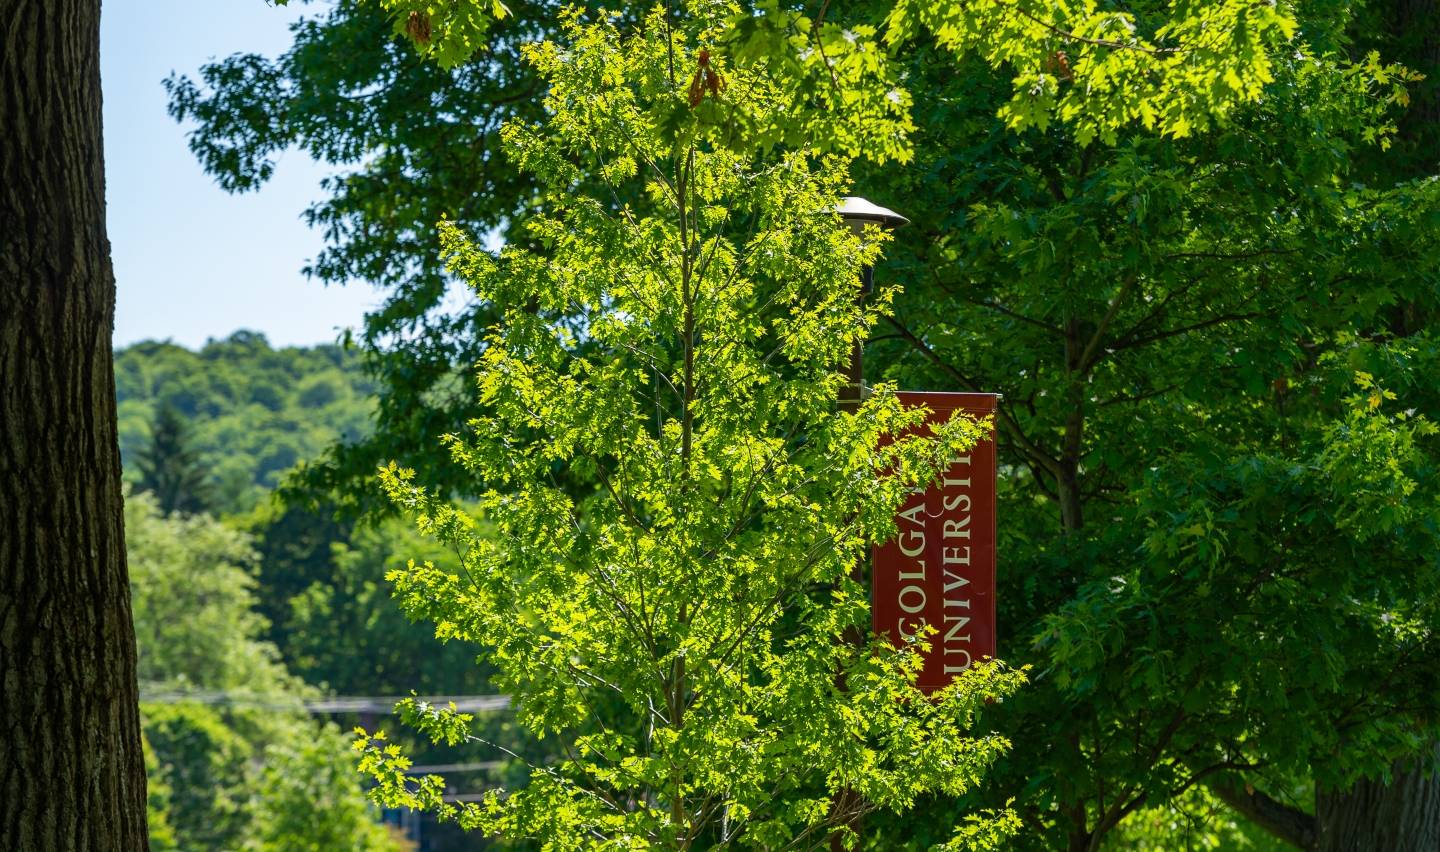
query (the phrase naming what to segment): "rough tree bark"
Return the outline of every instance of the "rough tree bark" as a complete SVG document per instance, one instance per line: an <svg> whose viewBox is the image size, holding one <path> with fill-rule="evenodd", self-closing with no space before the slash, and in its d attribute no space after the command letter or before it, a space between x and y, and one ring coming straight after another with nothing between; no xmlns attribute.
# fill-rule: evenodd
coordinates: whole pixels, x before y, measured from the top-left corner
<svg viewBox="0 0 1440 852"><path fill-rule="evenodd" d="M99 0L0 0L0 720L0 848L12 850L139 850L147 848L145 778L139 731L135 652L125 557L111 347L115 293L105 222L99 57Z"/></svg>
<svg viewBox="0 0 1440 852"><path fill-rule="evenodd" d="M1440 849L1440 780L1428 774L1424 761L1413 760L1395 764L1389 785L1377 779L1361 781L1341 791L1319 790L1316 797L1316 852L1358 852L1362 850L1391 850L1395 852L1430 852Z"/></svg>
<svg viewBox="0 0 1440 852"><path fill-rule="evenodd" d="M1396 762L1388 784L1379 779L1364 779L1342 790L1318 789L1314 815L1274 799L1233 779L1220 779L1209 786L1229 806L1275 836L1306 852L1431 852L1440 848L1440 781L1428 773L1429 763L1422 759ZM1432 757L1440 761L1440 744Z"/></svg>

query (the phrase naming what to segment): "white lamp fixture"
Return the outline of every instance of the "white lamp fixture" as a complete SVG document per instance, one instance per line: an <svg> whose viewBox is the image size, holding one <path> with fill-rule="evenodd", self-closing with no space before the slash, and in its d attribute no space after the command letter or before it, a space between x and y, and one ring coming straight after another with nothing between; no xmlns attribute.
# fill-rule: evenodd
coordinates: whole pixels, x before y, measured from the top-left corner
<svg viewBox="0 0 1440 852"><path fill-rule="evenodd" d="M909 223L909 219L893 211L875 204L863 198L851 196L843 198L835 210L856 234L861 233L866 224L874 224L890 231Z"/></svg>

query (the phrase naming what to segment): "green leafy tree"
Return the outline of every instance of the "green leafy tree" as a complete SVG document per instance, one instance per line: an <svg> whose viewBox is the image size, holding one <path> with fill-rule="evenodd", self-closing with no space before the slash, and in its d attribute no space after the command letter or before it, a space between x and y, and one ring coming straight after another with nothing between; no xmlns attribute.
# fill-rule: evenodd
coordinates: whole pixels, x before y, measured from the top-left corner
<svg viewBox="0 0 1440 852"><path fill-rule="evenodd" d="M295 623L293 601L314 586L328 587L337 584L335 555L357 531L354 524L337 518L325 510L283 504L274 501L258 508L246 519L258 556L258 590L256 608L268 621L267 638L279 648L285 649L291 663L295 663L294 643L306 641L299 633L317 625L309 624L303 629Z"/></svg>
<svg viewBox="0 0 1440 852"><path fill-rule="evenodd" d="M1003 729L1048 732L1044 741L1016 737L1021 771L990 788L1001 796L1024 794L1029 842L1038 848L1090 848L1132 815L1206 784L1232 806L1298 845L1317 848L1336 825L1388 811L1375 803L1416 789L1363 781L1413 765L1435 723L1434 703L1413 690L1437 673L1416 661L1426 640L1399 636L1364 613L1397 605L1428 620L1436 593L1423 539L1403 543L1378 514L1347 519L1340 495L1327 497L1299 471L1326 469L1330 441L1349 425L1353 370L1375 371L1419 413L1436 414L1422 380L1433 344L1395 321L1404 311L1433 316L1435 255L1433 189L1390 185L1366 167L1390 139L1409 75L1370 57L1354 63L1324 50L1343 40L1343 23L1315 15L1306 23L1316 51L1278 62L1264 103L1239 109L1225 125L1181 143L1130 133L1115 148L1077 147L1065 132L1012 134L988 119L1010 96L977 66L953 81L934 71L935 56L918 52L910 67L917 94L917 159L932 168L897 180L905 211L928 229L899 235L894 269L909 291L870 354L906 385L1003 391L998 438L1011 471L1002 497L1001 648L1007 657L1048 673L1008 708ZM1430 448L1411 458L1387 494L1425 516ZM1411 799L1416 826L1434 821L1430 793ZM1331 791L1337 807L1317 812L1312 796L1318 785ZM1390 842L1378 835L1356 844L1382 849Z"/></svg>
<svg viewBox="0 0 1440 852"><path fill-rule="evenodd" d="M261 696L297 692L302 685L283 668L275 645L259 640L267 626L264 618L253 609L256 600L255 553L250 538L204 515L173 517L165 515L151 494L129 494L126 505L132 607L136 626L140 681L150 692L180 689L246 690Z"/></svg>
<svg viewBox="0 0 1440 852"><path fill-rule="evenodd" d="M747 129L767 126L784 100L763 71L729 68L698 97L690 85L691 69L704 69L718 29L689 36L657 14L627 39L608 20L586 25L570 15L563 45L547 41L526 52L550 84L546 123L511 123L505 133L510 158L541 181L547 213L528 226L545 254L510 247L494 259L450 224L441 228L448 264L488 301L509 307L491 332L478 386L489 413L448 441L454 460L489 486L477 506L495 534L478 536L469 515L430 495L397 466L383 472L389 494L463 557L460 572L414 564L393 576L406 611L433 619L450 635L484 644L527 729L563 739L567 753L555 766L536 766L526 787L460 806L442 801L443 780L407 778L408 761L378 737L356 741L383 803L423 807L485 832L567 845L815 847L848 838L855 815L873 809L907 810L924 793L970 790L1008 744L968 732L977 709L1014 691L1024 674L980 664L929 699L913 686L919 649L845 641L869 621L865 590L850 575L864 549L894 532L893 512L908 488L937 479L949 459L984 438L983 424L957 417L930 438L907 432L922 418L882 387L850 413L836 408L846 377L838 368L893 295L882 290L869 308L857 304L857 274L879 251L877 235L861 240L830 214L846 176L844 160L805 153L757 159ZM652 203L641 209L571 192L582 170L617 186L638 181ZM465 715L409 701L408 720L441 741L468 737ZM561 470L598 490L578 500L557 482Z"/></svg>
<svg viewBox="0 0 1440 852"><path fill-rule="evenodd" d="M554 3L510 0L507 21L488 35L483 62L454 72L417 59L409 41L392 36L395 22L375 3L339 0L295 25L293 47L277 58L240 53L204 67L194 79L176 76L166 82L173 116L196 125L189 142L199 160L228 192L256 191L272 176L279 154L298 144L314 157L337 168L322 199L303 214L308 224L336 235L306 271L324 282L373 281L385 298L356 341L365 351L365 369L380 385L373 425L385 438L371 441L368 432L349 436L321 460L306 452L308 493L330 496L340 487L371 479L377 466L396 456L413 460L433 478L458 490L464 479L447 469L434 436L459 429L478 412L463 372L478 360L482 347L475 333L494 313L468 300L452 313L448 285L434 248L434 223L444 215L478 233L505 229L532 207L533 180L498 156L500 124L509 117L538 117L542 83L520 56L520 46L553 23ZM341 488L344 499L369 509L381 502L368 486Z"/></svg>
<svg viewBox="0 0 1440 852"><path fill-rule="evenodd" d="M310 736L270 745L264 752L264 767L259 774L257 792L259 802L246 848L264 852L328 852L341 849L359 852L392 852L400 846L390 830L376 820L364 797L356 795L356 775L350 761L336 760L336 755L345 752L346 739L334 725L325 725Z"/></svg>
<svg viewBox="0 0 1440 852"><path fill-rule="evenodd" d="M467 642L443 642L435 636L435 624L407 619L392 598L393 587L385 578L390 572L405 568L408 558L452 568L458 563L453 552L418 534L412 526L396 519L354 530L346 541L333 544L327 574L312 577L309 585L288 600L287 636L282 645L290 670L310 682L321 683L342 694L422 695L479 694L493 691L488 668L476 665L477 648Z"/></svg>
<svg viewBox="0 0 1440 852"><path fill-rule="evenodd" d="M317 693L286 671L274 646L262 639L266 620L255 612L254 552L249 537L205 515L164 515L150 494L131 494L125 503L132 604L137 633L142 725L148 746L152 797L149 809L152 836L180 849L333 849L335 836L352 836L345 848L394 848L372 818L343 744L332 729L318 725L303 714L300 701ZM304 773L288 786L276 774Z"/></svg>
<svg viewBox="0 0 1440 852"><path fill-rule="evenodd" d="M203 849L240 848L250 830L247 766L252 750L249 742L229 726L216 709L198 704L142 704L142 722L146 737L157 757L154 777L159 786L169 791L163 816L165 826L171 831L179 847Z"/></svg>
<svg viewBox="0 0 1440 852"><path fill-rule="evenodd" d="M288 670L306 682L345 694L367 695L442 694L478 694L492 691L484 669L475 667L475 649L464 643L444 643L436 638L433 624L412 622L396 607L385 575L415 557L450 566L456 562L453 552L417 534L411 526L395 519L361 526L320 509L272 504L261 507L243 520L253 539L257 565L254 608L266 624L263 635L280 653Z"/></svg>
<svg viewBox="0 0 1440 852"><path fill-rule="evenodd" d="M162 512L193 514L207 511L211 497L207 471L194 447L191 432L182 416L173 406L163 405L157 411L151 427L150 442L137 459L139 474L138 490L154 494Z"/></svg>
<svg viewBox="0 0 1440 852"><path fill-rule="evenodd" d="M1178 139L1204 129L1242 105L1259 101L1266 84L1274 81L1275 63L1299 28L1292 6L1234 0L1160 7L1152 3L1120 8L1095 2L898 0L888 15L887 39L896 44L912 41L920 29L928 30L935 44L962 57L979 56L993 69L1010 75L1011 96L996 114L1011 129L1021 131L1063 120L1080 147L1096 139L1115 145L1121 132L1136 126Z"/></svg>
<svg viewBox="0 0 1440 852"><path fill-rule="evenodd" d="M145 755L147 806L147 825L150 848L159 852L170 852L179 848L174 829L170 824L169 817L172 790L162 775L159 761L153 749L141 734Z"/></svg>
<svg viewBox="0 0 1440 852"><path fill-rule="evenodd" d="M480 410L464 389L466 374L483 354L482 330L495 319L495 307L480 300L450 301L452 287L433 250L433 223L443 216L477 234L500 234L516 245L530 240L522 225L536 202L535 180L497 155L504 121L537 119L545 84L520 56L525 42L555 30L557 5L549 2L446 2L343 0L295 25L293 47L277 58L242 53L166 81L172 116L195 124L189 144L204 167L230 192L254 191L270 179L279 154L294 146L337 169L324 198L305 212L307 222L326 231L330 242L306 272L327 283L371 282L387 294L384 305L368 316L360 342L378 389L375 431L335 445L322 461L307 462L298 491L341 497L354 508L376 508L365 482L388 458L411 458L428 484L462 495L470 483L446 464L434 436L460 430ZM1295 20L1287 8L1235 2L1188 5L1172 15L1150 3L1128 16L1082 4L1045 7L1024 3L755 3L716 6L733 15L724 50L733 60L762 64L785 91L790 107L770 118L765 137L773 142L836 145L848 153L907 161L912 87L900 80L890 52L906 55L929 43L932 30L958 50L979 45L994 65L1012 69L1014 109L1030 126L1057 118L1107 134L1145 121L1178 133L1201 128L1255 97ZM1149 94L1142 117L1118 93L1139 85ZM622 3L620 25L632 24L652 7L649 3ZM949 73L958 65L953 52L927 53ZM998 26L991 30L965 17L967 9ZM1099 89L1106 94L1086 101L1077 93ZM415 61L415 50L445 63ZM1058 60L1067 51L1067 76L1062 78Z"/></svg>

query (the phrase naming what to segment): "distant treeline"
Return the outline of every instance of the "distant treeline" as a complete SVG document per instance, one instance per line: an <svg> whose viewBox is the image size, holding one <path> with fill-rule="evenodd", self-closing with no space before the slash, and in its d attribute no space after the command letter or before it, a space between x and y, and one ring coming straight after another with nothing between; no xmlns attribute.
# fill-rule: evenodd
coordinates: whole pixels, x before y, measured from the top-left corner
<svg viewBox="0 0 1440 852"><path fill-rule="evenodd" d="M363 371L358 354L336 345L273 348L263 334L240 330L223 340L210 340L196 352L170 342L144 341L116 351L115 364L120 443L127 481L138 485L141 473L137 460L152 440L152 430L161 409L171 407L189 426L189 441L208 471L212 511L222 514L246 512L298 462L311 459L337 440L353 440L369 433L374 386Z"/></svg>

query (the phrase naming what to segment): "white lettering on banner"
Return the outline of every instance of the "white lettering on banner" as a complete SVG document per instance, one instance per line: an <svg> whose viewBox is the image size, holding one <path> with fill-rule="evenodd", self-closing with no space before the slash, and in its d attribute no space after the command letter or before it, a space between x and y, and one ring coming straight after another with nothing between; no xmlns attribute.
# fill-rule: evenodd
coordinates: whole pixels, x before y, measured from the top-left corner
<svg viewBox="0 0 1440 852"><path fill-rule="evenodd" d="M961 573L953 572L949 566L958 566L962 571L971 565L971 547L967 544L942 547L942 562L944 566L944 616L945 627L941 640L946 675L962 672L970 667L972 660L969 648L972 638L967 628L971 621L970 612L973 600L967 595L970 580ZM963 465L965 476L958 477L947 474L942 484L947 493L941 502L947 515L942 521L942 538L947 541L953 539L970 540L973 501L970 472L971 457L967 455L955 459L950 472L955 474L955 467ZM965 489L957 493L948 493L951 488Z"/></svg>
<svg viewBox="0 0 1440 852"><path fill-rule="evenodd" d="M971 579L962 573L971 567L972 558L971 541L973 497L971 493L970 455L954 458L937 495L925 489L915 489L911 495L921 500L896 514L901 528L896 542L900 552L907 560L895 574L900 584L894 601L901 615L896 622L896 633L907 639L919 636L925 621L924 611L930 599L927 590L927 521L939 520L942 543L939 549L943 596L938 642L945 661L945 674L956 674L971 666ZM927 498L938 495L939 512L931 513Z"/></svg>

